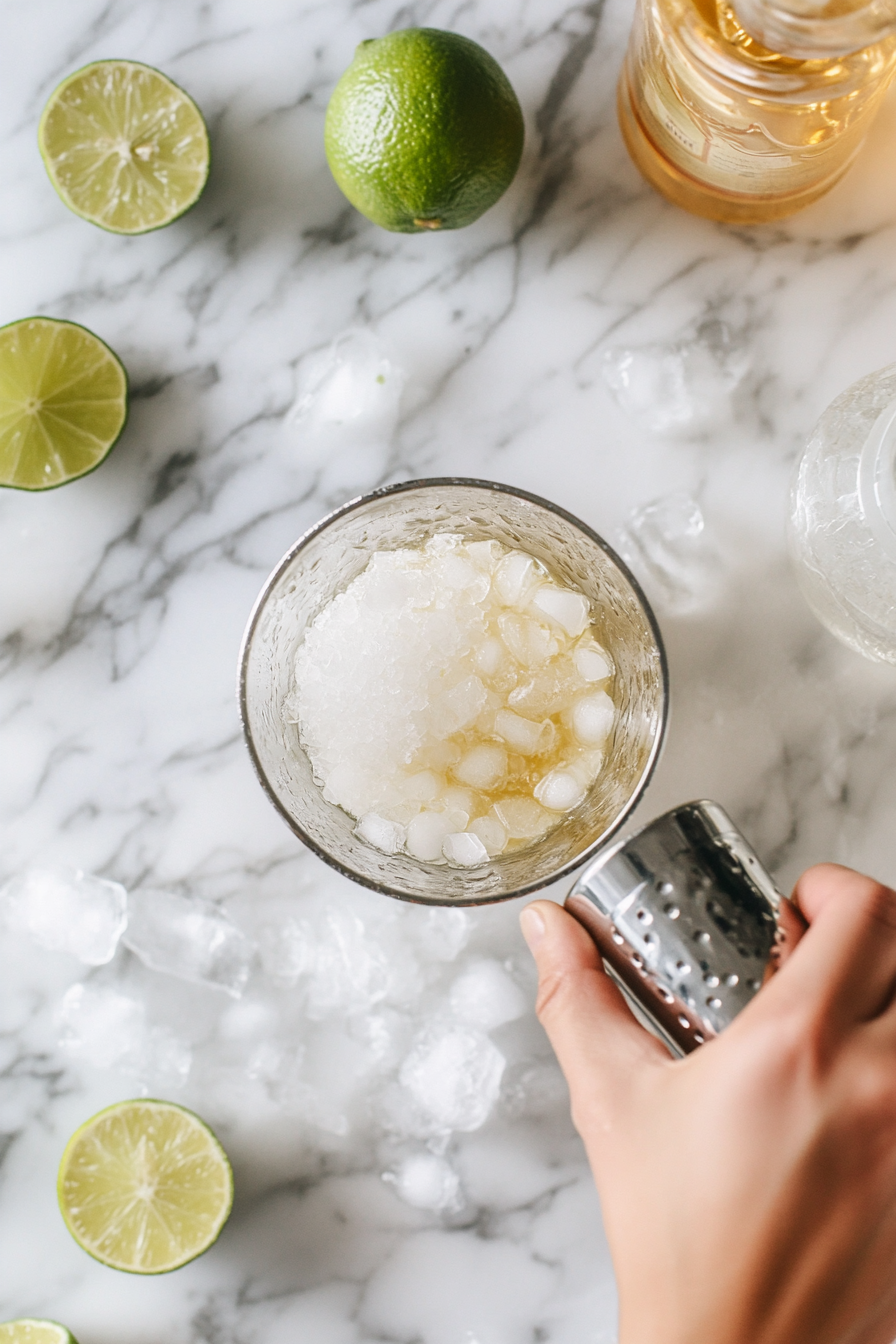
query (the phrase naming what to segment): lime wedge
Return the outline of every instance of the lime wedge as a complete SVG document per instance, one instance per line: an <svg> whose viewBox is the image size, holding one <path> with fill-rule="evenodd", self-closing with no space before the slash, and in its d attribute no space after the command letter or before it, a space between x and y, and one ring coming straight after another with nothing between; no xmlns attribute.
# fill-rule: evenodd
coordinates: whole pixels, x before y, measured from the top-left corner
<svg viewBox="0 0 896 1344"><path fill-rule="evenodd" d="M87 329L67 321L38 317L25 319L0 328L0 485L29 490L41 490L56 487L90 472L103 461L120 436L127 417L127 376L120 361L105 343Z"/></svg>
<svg viewBox="0 0 896 1344"><path fill-rule="evenodd" d="M53 1321L24 1318L0 1324L0 1344L77 1344L71 1333L64 1327Z"/></svg>
<svg viewBox="0 0 896 1344"><path fill-rule="evenodd" d="M193 100L167 77L151 67L133 61L109 60L92 63L68 76L53 92L40 119L38 145L51 181L64 203L79 216L111 232L134 235L166 226L190 209L202 194L211 164L208 134L203 117Z"/></svg>
<svg viewBox="0 0 896 1344"><path fill-rule="evenodd" d="M209 1127L191 1112L170 1102L136 1099L109 1107L84 1124L68 1142L59 1170L58 1195L63 1218L76 1241L90 1255L111 1268L139 1274L160 1274L179 1268L206 1251L218 1237L230 1213L233 1196L232 1172L227 1156Z"/></svg>

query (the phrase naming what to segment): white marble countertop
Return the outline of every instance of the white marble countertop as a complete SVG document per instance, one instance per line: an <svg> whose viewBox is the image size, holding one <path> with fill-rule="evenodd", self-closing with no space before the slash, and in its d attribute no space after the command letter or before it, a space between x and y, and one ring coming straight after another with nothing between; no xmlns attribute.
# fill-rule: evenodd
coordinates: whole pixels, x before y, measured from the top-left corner
<svg viewBox="0 0 896 1344"><path fill-rule="evenodd" d="M67 1322L83 1344L353 1344L420 1340L427 1344L606 1344L615 1337L612 1277L593 1190L556 1068L532 1013L533 981L512 903L464 919L403 906L345 883L300 847L261 794L241 739L233 685L246 614L267 572L301 532L330 508L375 485L426 475L478 475L530 489L564 505L625 549L656 600L672 663L673 719L667 750L637 819L698 795L724 803L785 886L810 861L832 857L892 879L895 873L896 681L836 645L806 610L789 570L783 541L788 473L801 441L826 402L856 377L896 358L896 104L886 106L859 164L827 199L779 227L733 230L686 216L652 194L627 160L614 119L614 84L630 19L630 0L351 3L347 0L60 0L3 4L6 59L0 97L0 322L39 313L82 321L116 348L131 374L134 404L125 437L99 472L56 493L0 496L0 876L50 862L214 899L267 951L241 1001L150 972L125 951L97 971L7 933L0 947L0 1315L48 1315ZM387 235L348 208L325 166L321 133L328 94L359 40L414 23L457 29L482 42L504 65L525 107L528 140L520 175L504 199L473 228L438 236ZM67 1134L103 1103L164 1086L213 1122L234 1158L238 1192L233 1221L208 1256L165 1280L130 1278L94 1264L69 1240L55 1207L55 1170ZM130 240L107 235L70 215L53 194L36 150L36 121L50 89L72 68L102 56L130 56L161 67L193 94L209 118L215 164L199 207L166 231ZM360 435L306 434L284 422L297 388L336 337L363 328L406 378L393 434L387 407ZM489 977L490 1042L474 1030L471 1051L505 1060L500 1094L480 1127L450 1130L409 1095L408 1059L423 1059L436 1031L462 1033L472 974ZM98 1046L60 1046L60 1001L79 980L146 1003L146 1028L192 1051L192 1071L179 1091L132 1052L103 1068ZM305 958L280 989L264 973L286 927ZM678 534L656 549L654 501L678 519Z"/></svg>

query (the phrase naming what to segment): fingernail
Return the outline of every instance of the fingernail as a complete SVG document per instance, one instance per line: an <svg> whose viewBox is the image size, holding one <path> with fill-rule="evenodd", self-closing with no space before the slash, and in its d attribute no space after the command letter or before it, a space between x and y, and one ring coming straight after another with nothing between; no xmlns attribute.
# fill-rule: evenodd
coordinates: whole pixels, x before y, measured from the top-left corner
<svg viewBox="0 0 896 1344"><path fill-rule="evenodd" d="M541 940L546 930L545 922L540 912L531 905L524 908L520 916L521 929L525 940L530 949L534 952L538 944Z"/></svg>

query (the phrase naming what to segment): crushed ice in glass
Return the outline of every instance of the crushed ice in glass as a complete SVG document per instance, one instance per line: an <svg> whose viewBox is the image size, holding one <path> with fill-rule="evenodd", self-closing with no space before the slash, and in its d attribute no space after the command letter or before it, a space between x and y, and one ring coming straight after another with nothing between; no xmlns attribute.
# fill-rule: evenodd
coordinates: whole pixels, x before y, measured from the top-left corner
<svg viewBox="0 0 896 1344"><path fill-rule="evenodd" d="M136 890L128 898L128 923L123 943L152 969L190 981L221 989L236 997L242 994L249 976L254 947L232 921L213 903L174 893L154 890Z"/></svg>
<svg viewBox="0 0 896 1344"><path fill-rule="evenodd" d="M0 915L9 929L26 934L45 949L68 953L87 965L102 965L111 961L127 922L125 887L117 883L96 877L77 869L51 869L33 868L11 879L0 890Z"/></svg>
<svg viewBox="0 0 896 1344"><path fill-rule="evenodd" d="M605 351L602 360L602 374L616 401L624 411L650 431L671 436L692 434L706 430L730 411L731 397L749 369L749 357L726 324L716 319L701 324L692 336L667 344L650 344L639 347L612 347Z"/></svg>
<svg viewBox="0 0 896 1344"><path fill-rule="evenodd" d="M403 852L422 862L473 868L546 833L582 802L602 770L614 729L613 664L599 640L597 622L585 595L562 585L532 556L490 540L472 541L454 533L434 535L422 548L375 552L364 571L323 609L308 628L296 656L295 687L287 705L325 798L357 820L356 835L386 854Z"/></svg>

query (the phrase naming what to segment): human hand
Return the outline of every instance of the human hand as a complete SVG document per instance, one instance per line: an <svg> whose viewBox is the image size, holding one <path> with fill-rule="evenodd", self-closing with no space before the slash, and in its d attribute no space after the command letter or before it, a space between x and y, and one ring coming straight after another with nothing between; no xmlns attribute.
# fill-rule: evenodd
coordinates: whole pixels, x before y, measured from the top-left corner
<svg viewBox="0 0 896 1344"><path fill-rule="evenodd" d="M584 1141L599 1192L620 1293L620 1344L890 1344L896 1328L896 892L846 868L821 864L801 876L792 899L810 926L782 967L724 1033L681 1060L672 1060L663 1046L634 1020L586 931L562 908L549 901L534 901L522 912L522 927L540 972L537 1010L569 1083L574 1122Z"/></svg>

